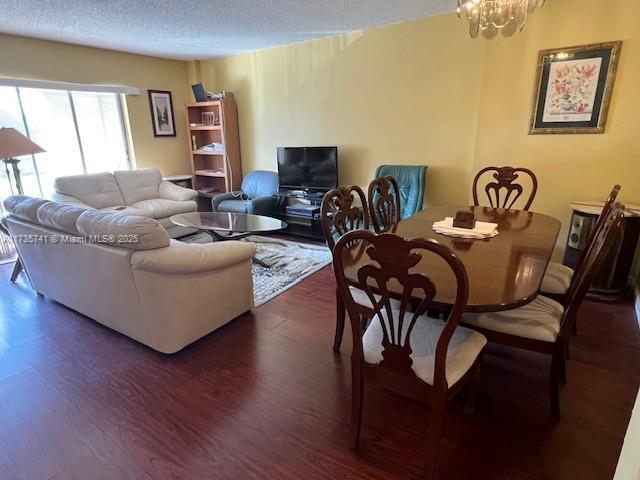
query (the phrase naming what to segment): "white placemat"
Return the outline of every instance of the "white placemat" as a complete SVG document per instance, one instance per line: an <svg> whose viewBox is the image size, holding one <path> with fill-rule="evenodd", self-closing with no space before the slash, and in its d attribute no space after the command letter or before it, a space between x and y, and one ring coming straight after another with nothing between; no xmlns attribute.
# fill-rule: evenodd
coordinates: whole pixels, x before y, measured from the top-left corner
<svg viewBox="0 0 640 480"><path fill-rule="evenodd" d="M434 222L433 226L433 230L441 234L449 236L463 238L482 239L495 237L498 233L497 224L493 223L476 221L476 226L472 229L461 228L453 226L453 217L447 217L443 220L438 222Z"/></svg>

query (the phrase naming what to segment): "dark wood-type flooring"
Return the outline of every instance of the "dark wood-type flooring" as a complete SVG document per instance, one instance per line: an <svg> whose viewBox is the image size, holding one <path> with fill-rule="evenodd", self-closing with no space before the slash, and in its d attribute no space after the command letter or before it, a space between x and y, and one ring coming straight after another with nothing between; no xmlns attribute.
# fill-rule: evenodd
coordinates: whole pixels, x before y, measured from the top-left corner
<svg viewBox="0 0 640 480"><path fill-rule="evenodd" d="M417 478L422 472L428 418L425 407L375 388L366 391L362 450L357 454L349 450L349 367L350 335L346 335L341 356L331 351L334 327L334 294L332 273L328 267L249 315L245 315L174 356L163 356L47 299L39 299L22 278L16 286L7 282L12 264L0 266L0 479L13 479L376 479ZM470 417L451 412L447 415L438 472L442 479L611 479L640 380L640 338L631 305L586 303L568 367L568 383L562 390L563 419L558 425L550 419L546 384L548 361L536 355L492 346L486 355L482 388L493 400Z"/></svg>

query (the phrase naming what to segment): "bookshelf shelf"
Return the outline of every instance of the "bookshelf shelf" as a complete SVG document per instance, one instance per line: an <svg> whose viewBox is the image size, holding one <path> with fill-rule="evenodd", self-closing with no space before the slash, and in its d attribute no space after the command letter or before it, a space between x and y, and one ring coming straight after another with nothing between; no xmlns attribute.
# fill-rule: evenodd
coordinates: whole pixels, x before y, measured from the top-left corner
<svg viewBox="0 0 640 480"><path fill-rule="evenodd" d="M199 150L194 150L196 151L192 151L192 155L203 155L220 156L224 156L224 152L218 152Z"/></svg>
<svg viewBox="0 0 640 480"><path fill-rule="evenodd" d="M190 125L189 129L192 131L217 131L222 130L222 126L220 125Z"/></svg>
<svg viewBox="0 0 640 480"><path fill-rule="evenodd" d="M196 170L195 173L196 176L209 177L219 177L224 178L226 177L226 173L222 170Z"/></svg>

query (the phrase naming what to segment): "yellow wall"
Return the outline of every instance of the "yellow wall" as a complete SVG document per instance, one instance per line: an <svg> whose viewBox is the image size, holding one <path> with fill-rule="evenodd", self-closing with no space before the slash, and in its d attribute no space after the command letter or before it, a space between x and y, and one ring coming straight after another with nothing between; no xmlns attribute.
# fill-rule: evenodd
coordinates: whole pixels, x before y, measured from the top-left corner
<svg viewBox="0 0 640 480"><path fill-rule="evenodd" d="M184 104L190 101L186 62L182 62L39 40L0 34L0 76L66 82L125 85L140 88L140 95L127 95L126 99L131 129L131 135L137 167L158 166L164 174L185 173L190 171ZM157 138L153 136L147 89L170 90L173 98L177 136L168 138Z"/></svg>
<svg viewBox="0 0 640 480"><path fill-rule="evenodd" d="M275 48L201 63L202 78L207 86L234 92L239 110L243 170L276 169L275 147L281 145L339 145L341 182L368 185L377 165L387 163L429 165L427 188L429 203L466 203L468 194L468 183L474 150L485 42L475 42L468 38L466 27L453 16L447 15L357 33Z"/></svg>
<svg viewBox="0 0 640 480"><path fill-rule="evenodd" d="M604 199L613 185L619 182L623 187L620 199L632 203L640 203L640 139L639 128L640 96L637 89L640 84L640 2L632 0L552 0L532 16L523 33L511 38L496 38L487 43L474 170L490 164L514 164L530 167L538 175L539 191L532 209L560 218L566 227L570 217L569 203L575 200ZM585 135L527 135L538 50L624 39L621 57L605 134ZM567 232L563 229L559 243L564 244Z"/></svg>
<svg viewBox="0 0 640 480"><path fill-rule="evenodd" d="M208 89L224 89L235 93L239 110L243 170L275 169L275 147L279 145L339 145L341 182L367 185L377 165L385 163L428 164L426 204L468 203L473 172L488 164L510 164L531 167L539 177L540 189L533 209L568 221L570 200L603 198L616 181L623 185L622 200L640 204L640 179L635 162L640 158L640 135L636 134L640 97L635 91L640 75L639 1L633 0L551 0L531 17L524 32L507 39L499 37L489 41L468 39L467 25L452 13L361 32L202 62L180 62L11 36L0 35L0 75L71 82L124 84L140 88L141 96L127 96L137 166L159 166L165 174L189 171L183 104L190 100L189 84L202 80ZM527 135L537 55L543 49L624 39L624 45L605 135L554 135L532 136ZM146 89L172 90L178 136L174 138L153 138ZM566 231L561 232L559 243L563 245Z"/></svg>
<svg viewBox="0 0 640 480"><path fill-rule="evenodd" d="M568 224L570 200L604 198L615 182L623 183L623 201L640 203L638 165L640 157L640 136L637 131L640 97L636 91L640 74L639 2L635 0L551 0L532 15L523 33L507 38L469 40L466 23L449 14L333 38L280 47L201 63L201 78L207 85L235 92L239 107L243 168L245 172L258 168L275 169L275 145L336 144L340 147L341 182L367 185L379 163L428 164L427 204L468 203L473 172L488 164L509 164L531 167L539 177L540 188L533 210L556 216ZM625 40L605 135L527 135L538 51L545 49L615 40ZM565 243L566 229L559 236L559 246Z"/></svg>

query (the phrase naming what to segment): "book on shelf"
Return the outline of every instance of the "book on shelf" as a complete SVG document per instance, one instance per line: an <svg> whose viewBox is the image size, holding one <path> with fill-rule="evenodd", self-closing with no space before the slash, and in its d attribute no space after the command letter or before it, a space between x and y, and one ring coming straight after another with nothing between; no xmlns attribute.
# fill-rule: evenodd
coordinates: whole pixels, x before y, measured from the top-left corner
<svg viewBox="0 0 640 480"><path fill-rule="evenodd" d="M202 146L200 150L208 152L222 152L224 151L224 147L222 143L213 143L206 145Z"/></svg>

